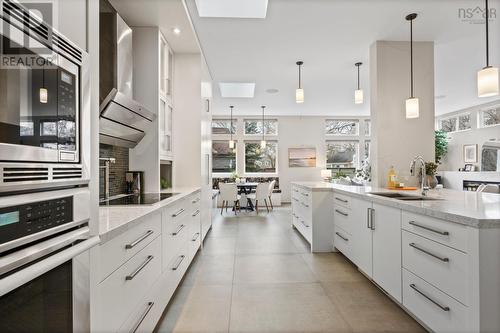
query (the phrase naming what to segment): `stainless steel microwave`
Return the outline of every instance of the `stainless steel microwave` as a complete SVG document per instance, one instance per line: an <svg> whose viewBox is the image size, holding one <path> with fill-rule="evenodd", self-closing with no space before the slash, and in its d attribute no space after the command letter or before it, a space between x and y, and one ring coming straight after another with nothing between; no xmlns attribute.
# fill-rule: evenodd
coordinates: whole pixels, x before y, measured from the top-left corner
<svg viewBox="0 0 500 333"><path fill-rule="evenodd" d="M34 15L20 3L10 0L0 0L1 5L0 36L0 190L14 183L48 183L60 180L86 178L82 165L84 159L82 133L89 130L89 117L85 100L88 96L89 85L82 77L88 75L88 55L68 39Z"/></svg>

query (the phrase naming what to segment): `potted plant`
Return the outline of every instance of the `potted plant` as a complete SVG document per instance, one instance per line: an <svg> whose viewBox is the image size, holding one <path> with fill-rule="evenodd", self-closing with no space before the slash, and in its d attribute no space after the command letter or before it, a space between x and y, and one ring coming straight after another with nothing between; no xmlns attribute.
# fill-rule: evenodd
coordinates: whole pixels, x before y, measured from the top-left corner
<svg viewBox="0 0 500 333"><path fill-rule="evenodd" d="M448 146L448 142L447 133L443 131L437 130L439 131L435 131L435 162L437 165L441 164L442 159L447 153Z"/></svg>
<svg viewBox="0 0 500 333"><path fill-rule="evenodd" d="M427 184L430 188L434 188L437 186L438 182L436 175L438 164L437 164L433 162L426 162L425 164L426 176L426 180Z"/></svg>

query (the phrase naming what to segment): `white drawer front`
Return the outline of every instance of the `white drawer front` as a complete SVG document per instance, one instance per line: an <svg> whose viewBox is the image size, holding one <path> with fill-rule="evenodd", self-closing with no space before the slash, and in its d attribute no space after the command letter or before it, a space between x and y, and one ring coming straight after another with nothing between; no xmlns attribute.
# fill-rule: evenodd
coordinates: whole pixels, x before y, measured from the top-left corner
<svg viewBox="0 0 500 333"><path fill-rule="evenodd" d="M351 198L348 196L342 194L334 193L334 197L333 195L334 200L334 204L337 205L342 206L346 208L351 208Z"/></svg>
<svg viewBox="0 0 500 333"><path fill-rule="evenodd" d="M299 198L303 203L310 204L312 201L312 191L300 188L299 189Z"/></svg>
<svg viewBox="0 0 500 333"><path fill-rule="evenodd" d="M402 214L402 228L409 231L423 236L464 252L467 252L467 227L461 225L430 217L409 212L403 211Z"/></svg>
<svg viewBox="0 0 500 333"><path fill-rule="evenodd" d="M350 233L352 232L351 220L350 216L351 212L350 210L342 206L334 205L334 224L339 227Z"/></svg>
<svg viewBox="0 0 500 333"><path fill-rule="evenodd" d="M309 243L313 242L312 241L312 229L311 225L307 222L300 216L295 214L296 215L292 215L292 222L293 224L296 228Z"/></svg>
<svg viewBox="0 0 500 333"><path fill-rule="evenodd" d="M127 318L124 324L120 327L119 332L129 332L140 333L153 332L156 325L158 319L155 315L158 311L159 304L152 299L148 301L141 301L139 305Z"/></svg>
<svg viewBox="0 0 500 333"><path fill-rule="evenodd" d="M467 308L463 305L403 268L403 305L431 329L436 332L471 332L471 330L467 325Z"/></svg>
<svg viewBox="0 0 500 333"><path fill-rule="evenodd" d="M403 261L403 267L425 280L467 306L467 278L468 274L467 265L467 255L461 252L409 232L403 231L402 235Z"/></svg>
<svg viewBox="0 0 500 333"><path fill-rule="evenodd" d="M334 235L334 246L349 259L352 260L352 237L348 232L341 228L336 226L335 228Z"/></svg>
<svg viewBox="0 0 500 333"><path fill-rule="evenodd" d="M159 213L143 218L144 222L136 226L113 239L101 245L100 246L100 282L108 276L121 265L133 256L147 245L161 233L161 214Z"/></svg>
<svg viewBox="0 0 500 333"><path fill-rule="evenodd" d="M184 245L191 235L191 220L190 216L182 219L174 223L165 222L163 223L164 227L164 231L162 235L163 259L164 265L168 265L170 261L179 251L183 245ZM168 223L167 227L164 225Z"/></svg>
<svg viewBox="0 0 500 333"><path fill-rule="evenodd" d="M162 218L162 222L167 222L174 223L186 217L190 211L190 207L191 203L186 199L179 200L168 206L163 210Z"/></svg>
<svg viewBox="0 0 500 333"><path fill-rule="evenodd" d="M102 282L98 285L100 298L99 325L100 331L105 332L113 332L118 330L126 320L128 315L137 305L161 274L161 238L157 237L156 239L138 253Z"/></svg>

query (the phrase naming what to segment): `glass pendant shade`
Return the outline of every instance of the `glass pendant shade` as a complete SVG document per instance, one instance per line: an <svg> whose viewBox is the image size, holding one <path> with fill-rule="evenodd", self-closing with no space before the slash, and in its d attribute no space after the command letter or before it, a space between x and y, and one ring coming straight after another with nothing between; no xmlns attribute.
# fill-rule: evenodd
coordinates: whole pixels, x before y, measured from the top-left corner
<svg viewBox="0 0 500 333"><path fill-rule="evenodd" d="M406 117L407 119L418 118L419 116L419 99L417 98L410 98L406 99Z"/></svg>
<svg viewBox="0 0 500 333"><path fill-rule="evenodd" d="M39 91L39 97L40 103L46 104L47 102L48 104L48 90L45 88L40 88Z"/></svg>
<svg viewBox="0 0 500 333"><path fill-rule="evenodd" d="M304 101L304 90L301 88L297 89L296 90L296 103L303 103Z"/></svg>
<svg viewBox="0 0 500 333"><path fill-rule="evenodd" d="M499 72L498 68L494 67L486 67L477 72L477 81L478 97L488 97L495 96L499 94Z"/></svg>
<svg viewBox="0 0 500 333"><path fill-rule="evenodd" d="M265 149L266 147L266 141L265 140L261 140L260 143L260 147L261 149Z"/></svg>
<svg viewBox="0 0 500 333"><path fill-rule="evenodd" d="M362 104L364 99L363 94L363 90L361 89L357 89L359 90L355 90L354 98L355 100L355 104Z"/></svg>
<svg viewBox="0 0 500 333"><path fill-rule="evenodd" d="M234 149L235 147L235 141L234 140L230 140L229 143L229 147L230 149Z"/></svg>

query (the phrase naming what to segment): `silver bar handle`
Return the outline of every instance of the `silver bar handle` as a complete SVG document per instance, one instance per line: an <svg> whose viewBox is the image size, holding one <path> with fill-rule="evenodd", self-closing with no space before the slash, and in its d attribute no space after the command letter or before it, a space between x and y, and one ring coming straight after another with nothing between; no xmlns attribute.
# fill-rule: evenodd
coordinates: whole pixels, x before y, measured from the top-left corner
<svg viewBox="0 0 500 333"><path fill-rule="evenodd" d="M146 233L131 243L125 245L125 249L131 249L136 246L154 233L154 231L152 230L148 230Z"/></svg>
<svg viewBox="0 0 500 333"><path fill-rule="evenodd" d="M130 333L135 333L138 329L150 311L154 304L154 302L148 302L147 306L145 310L141 316L138 321L133 327L130 331Z"/></svg>
<svg viewBox="0 0 500 333"><path fill-rule="evenodd" d="M193 238L192 239L193 242L197 240L200 234L198 231L197 233L195 233Z"/></svg>
<svg viewBox="0 0 500 333"><path fill-rule="evenodd" d="M337 209L335 209L335 213L336 212L346 217L348 216L348 213L343 212Z"/></svg>
<svg viewBox="0 0 500 333"><path fill-rule="evenodd" d="M185 226L184 224L181 224L177 230L174 232L170 234L173 236L175 236L179 234Z"/></svg>
<svg viewBox="0 0 500 333"><path fill-rule="evenodd" d="M308 208L310 206L306 204L304 204L306 203L301 202L302 205Z"/></svg>
<svg viewBox="0 0 500 333"><path fill-rule="evenodd" d="M348 203L348 200L342 199L338 197L335 197L335 200L345 203Z"/></svg>
<svg viewBox="0 0 500 333"><path fill-rule="evenodd" d="M133 280L137 274L139 274L142 269L143 269L153 260L154 256L150 255L148 255L145 261L135 270L129 275L126 276L125 279L127 281Z"/></svg>
<svg viewBox="0 0 500 333"><path fill-rule="evenodd" d="M194 204L200 201L200 198L196 198L195 200L192 200L192 204Z"/></svg>
<svg viewBox="0 0 500 333"><path fill-rule="evenodd" d="M293 189L294 192L299 192L297 189Z"/></svg>
<svg viewBox="0 0 500 333"><path fill-rule="evenodd" d="M371 229L371 213L370 209L372 208L367 208L367 228L370 229Z"/></svg>
<svg viewBox="0 0 500 333"><path fill-rule="evenodd" d="M185 211L182 207L181 209L176 212L177 213L172 214L172 217L176 217L183 213Z"/></svg>
<svg viewBox="0 0 500 333"><path fill-rule="evenodd" d="M419 228L427 230L441 235L445 235L445 236L449 235L449 232L447 231L440 230L436 229L423 225L420 224L415 222L416 221L409 221L409 224Z"/></svg>
<svg viewBox="0 0 500 333"><path fill-rule="evenodd" d="M450 308L441 304L417 288L415 284L410 284L410 287L418 293L440 308L441 309L446 312L450 311Z"/></svg>
<svg viewBox="0 0 500 333"><path fill-rule="evenodd" d="M185 257L185 255L182 255L177 258L181 260L178 260L178 261L174 267L172 267L172 270L177 270L181 264Z"/></svg>
<svg viewBox="0 0 500 333"><path fill-rule="evenodd" d="M196 210L192 215L192 217L193 217L197 216L200 212L200 210Z"/></svg>
<svg viewBox="0 0 500 333"><path fill-rule="evenodd" d="M376 209L370 208L370 228L371 230L375 230L374 218L375 210Z"/></svg>
<svg viewBox="0 0 500 333"><path fill-rule="evenodd" d="M424 253L435 258L440 260L444 262L448 262L450 261L449 258L445 257L442 257L431 252L427 250L420 247L414 243L410 243L409 246L415 248L415 249Z"/></svg>
<svg viewBox="0 0 500 333"><path fill-rule="evenodd" d="M298 202L298 199L294 198L293 199L293 200Z"/></svg>
<svg viewBox="0 0 500 333"><path fill-rule="evenodd" d="M349 239L345 237L338 232L335 232L335 234L345 241L349 241Z"/></svg>
<svg viewBox="0 0 500 333"><path fill-rule="evenodd" d="M307 193L302 193L304 192L300 193L305 196L309 196L309 194Z"/></svg>
<svg viewBox="0 0 500 333"><path fill-rule="evenodd" d="M309 226L310 225L306 224L304 220L301 220L301 222L304 226L308 228Z"/></svg>

